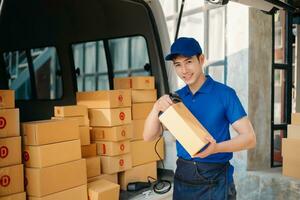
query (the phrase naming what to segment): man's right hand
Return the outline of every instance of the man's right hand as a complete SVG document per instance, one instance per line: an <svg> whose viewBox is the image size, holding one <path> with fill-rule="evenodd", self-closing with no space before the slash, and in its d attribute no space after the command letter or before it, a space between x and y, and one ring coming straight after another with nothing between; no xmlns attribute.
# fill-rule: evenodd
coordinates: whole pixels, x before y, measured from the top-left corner
<svg viewBox="0 0 300 200"><path fill-rule="evenodd" d="M173 104L172 100L170 99L169 95L164 95L162 96L155 102L154 107L155 110L158 114L161 110L163 112Z"/></svg>

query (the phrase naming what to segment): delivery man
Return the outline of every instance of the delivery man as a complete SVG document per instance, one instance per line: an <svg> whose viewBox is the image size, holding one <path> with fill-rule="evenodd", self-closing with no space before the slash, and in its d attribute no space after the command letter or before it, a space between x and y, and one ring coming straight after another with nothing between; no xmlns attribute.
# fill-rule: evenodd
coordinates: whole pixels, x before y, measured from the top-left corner
<svg viewBox="0 0 300 200"><path fill-rule="evenodd" d="M209 76L203 74L203 67L205 59L199 44L194 38L189 38L183 37L178 39L172 44L170 54L165 57L166 60L172 61L178 76L187 84L176 92L180 97L185 105L206 129L211 135L205 139L210 143L193 158L187 152L180 143L176 140L177 156L177 166L174 178L174 186L173 199L176 200L229 200L236 199L236 192L233 177L234 168L229 162L233 155L233 152L254 148L256 144L256 138L253 128L241 103L234 90L227 86L214 80ZM162 127L158 118L159 112L163 112L173 103L168 95L164 95L157 100L154 105L146 120L143 134L144 140L149 141L157 139L162 133ZM230 124L239 135L231 139L229 129Z"/></svg>

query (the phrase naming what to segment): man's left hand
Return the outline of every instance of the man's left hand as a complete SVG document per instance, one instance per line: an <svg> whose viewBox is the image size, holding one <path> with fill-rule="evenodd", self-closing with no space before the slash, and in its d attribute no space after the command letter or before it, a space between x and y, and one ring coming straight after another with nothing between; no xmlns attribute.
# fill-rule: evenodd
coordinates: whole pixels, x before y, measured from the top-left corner
<svg viewBox="0 0 300 200"><path fill-rule="evenodd" d="M209 144L205 150L195 155L194 157L197 157L204 158L212 154L217 153L217 144L215 140L215 139L210 136L208 136L205 138L209 143Z"/></svg>

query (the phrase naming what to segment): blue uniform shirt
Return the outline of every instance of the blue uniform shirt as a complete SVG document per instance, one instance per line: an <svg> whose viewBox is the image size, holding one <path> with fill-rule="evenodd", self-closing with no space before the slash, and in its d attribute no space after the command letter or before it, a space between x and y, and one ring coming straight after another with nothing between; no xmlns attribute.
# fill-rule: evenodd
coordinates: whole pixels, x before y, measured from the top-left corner
<svg viewBox="0 0 300 200"><path fill-rule="evenodd" d="M247 115L238 97L233 89L221 83L214 81L210 76L206 76L206 80L198 91L194 94L192 93L187 85L181 89L176 92L181 98L184 104L199 121L207 130L213 137L216 141L218 143L223 141L230 140L230 136L229 125ZM219 153L211 155L205 158L192 158L180 143L176 140L177 156L187 160L191 160L199 162L223 163L229 161L232 157L234 153ZM229 183L234 179L232 177L233 173L233 168L232 165L229 169Z"/></svg>

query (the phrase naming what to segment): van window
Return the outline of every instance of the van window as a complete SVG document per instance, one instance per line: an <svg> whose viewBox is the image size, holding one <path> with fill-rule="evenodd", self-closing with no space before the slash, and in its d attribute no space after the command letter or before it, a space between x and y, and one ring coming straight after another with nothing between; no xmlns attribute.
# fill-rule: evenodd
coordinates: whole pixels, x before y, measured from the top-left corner
<svg viewBox="0 0 300 200"><path fill-rule="evenodd" d="M146 41L142 36L136 36L132 37L128 37L106 40L108 49L105 49L104 40L82 43L72 45L75 68L80 72L77 76L77 81L78 91L87 91L102 90L113 89L109 87L109 77L122 77L141 75L150 75L150 72L144 69L147 64L149 65L149 59ZM108 63L111 63L110 68L113 75L109 76ZM106 61L110 58L110 62ZM109 55L106 54L107 51Z"/></svg>
<svg viewBox="0 0 300 200"><path fill-rule="evenodd" d="M50 100L58 99L62 97L63 92L62 88L62 84L60 68L56 51L55 47L48 47L44 48L40 48L32 49L27 51L28 53L24 50L10 52L6 52L3 54L7 70L10 75L9 88L15 90L15 96L17 100L29 100L33 99ZM28 64L32 62L32 65Z"/></svg>

